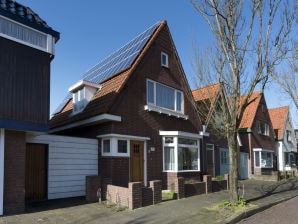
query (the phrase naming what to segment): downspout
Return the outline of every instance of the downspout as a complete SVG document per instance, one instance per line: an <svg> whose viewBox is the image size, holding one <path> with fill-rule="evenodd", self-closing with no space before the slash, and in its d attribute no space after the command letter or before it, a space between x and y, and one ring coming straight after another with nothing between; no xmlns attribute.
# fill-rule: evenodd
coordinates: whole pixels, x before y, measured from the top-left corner
<svg viewBox="0 0 298 224"><path fill-rule="evenodd" d="M3 215L3 204L4 186L4 143L5 129L1 128L0 131L0 167L1 165L0 170L0 215Z"/></svg>

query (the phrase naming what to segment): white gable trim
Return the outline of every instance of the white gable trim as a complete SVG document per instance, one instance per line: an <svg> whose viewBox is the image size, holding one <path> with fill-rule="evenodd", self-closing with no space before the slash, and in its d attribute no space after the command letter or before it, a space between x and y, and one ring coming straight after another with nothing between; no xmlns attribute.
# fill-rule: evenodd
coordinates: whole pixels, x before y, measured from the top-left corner
<svg viewBox="0 0 298 224"><path fill-rule="evenodd" d="M3 215L3 204L4 186L4 141L5 131L4 129L0 129L0 215Z"/></svg>
<svg viewBox="0 0 298 224"><path fill-rule="evenodd" d="M148 137L135 136L131 135L114 134L113 134L106 134L102 135L95 136L98 138L119 138L124 139L133 140L146 141L151 139Z"/></svg>
<svg viewBox="0 0 298 224"><path fill-rule="evenodd" d="M185 137L190 138L199 139L203 138L203 136L199 134L194 133L190 133L181 131L159 131L159 134L162 136L174 136Z"/></svg>
<svg viewBox="0 0 298 224"><path fill-rule="evenodd" d="M94 123L101 123L109 121L112 121L121 122L121 116L119 116L108 114L102 114L84 120L75 122L67 125L56 128L50 130L50 133L56 132L64 130L81 126L88 126L93 124Z"/></svg>

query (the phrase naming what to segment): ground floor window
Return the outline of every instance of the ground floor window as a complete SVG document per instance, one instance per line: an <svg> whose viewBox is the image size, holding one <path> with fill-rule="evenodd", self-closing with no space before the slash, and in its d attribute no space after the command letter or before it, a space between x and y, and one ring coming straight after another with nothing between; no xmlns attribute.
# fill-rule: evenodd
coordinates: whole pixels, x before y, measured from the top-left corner
<svg viewBox="0 0 298 224"><path fill-rule="evenodd" d="M273 153L274 152L265 150L257 149L253 151L255 152L254 153L255 167L266 168L273 168Z"/></svg>
<svg viewBox="0 0 298 224"><path fill-rule="evenodd" d="M176 171L174 172L182 171L180 172L187 171L200 171L200 162L199 157L200 159L199 146L199 135L191 134L187 137L187 133L183 133L183 135L179 135L179 132L171 131L161 132L161 135L163 135L163 167L164 171Z"/></svg>

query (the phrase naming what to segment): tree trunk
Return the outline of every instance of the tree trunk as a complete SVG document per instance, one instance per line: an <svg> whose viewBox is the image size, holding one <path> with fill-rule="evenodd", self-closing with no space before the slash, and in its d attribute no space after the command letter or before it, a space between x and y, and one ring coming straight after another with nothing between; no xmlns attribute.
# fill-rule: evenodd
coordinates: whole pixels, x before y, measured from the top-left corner
<svg viewBox="0 0 298 224"><path fill-rule="evenodd" d="M237 132L231 132L233 133L228 133L229 157L230 167L230 173L229 171L230 177L229 176L230 195L230 201L232 205L236 205L238 200L238 162L239 156L237 138Z"/></svg>

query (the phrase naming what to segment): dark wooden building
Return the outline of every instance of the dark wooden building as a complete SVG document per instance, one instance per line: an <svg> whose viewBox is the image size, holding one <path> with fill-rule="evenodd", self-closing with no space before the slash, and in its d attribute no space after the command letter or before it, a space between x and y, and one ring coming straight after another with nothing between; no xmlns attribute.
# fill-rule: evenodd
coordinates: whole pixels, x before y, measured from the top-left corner
<svg viewBox="0 0 298 224"><path fill-rule="evenodd" d="M54 30L50 27L35 13L29 8L11 0L5 0L0 2L0 161L1 168L0 177L0 214L14 213L24 211L25 205L25 195L26 191L25 186L26 143L25 138L26 132L33 131L39 131L43 132L48 131L50 96L50 65L51 61L54 57L54 47L59 38L59 33ZM41 158L45 159L46 155Z"/></svg>

